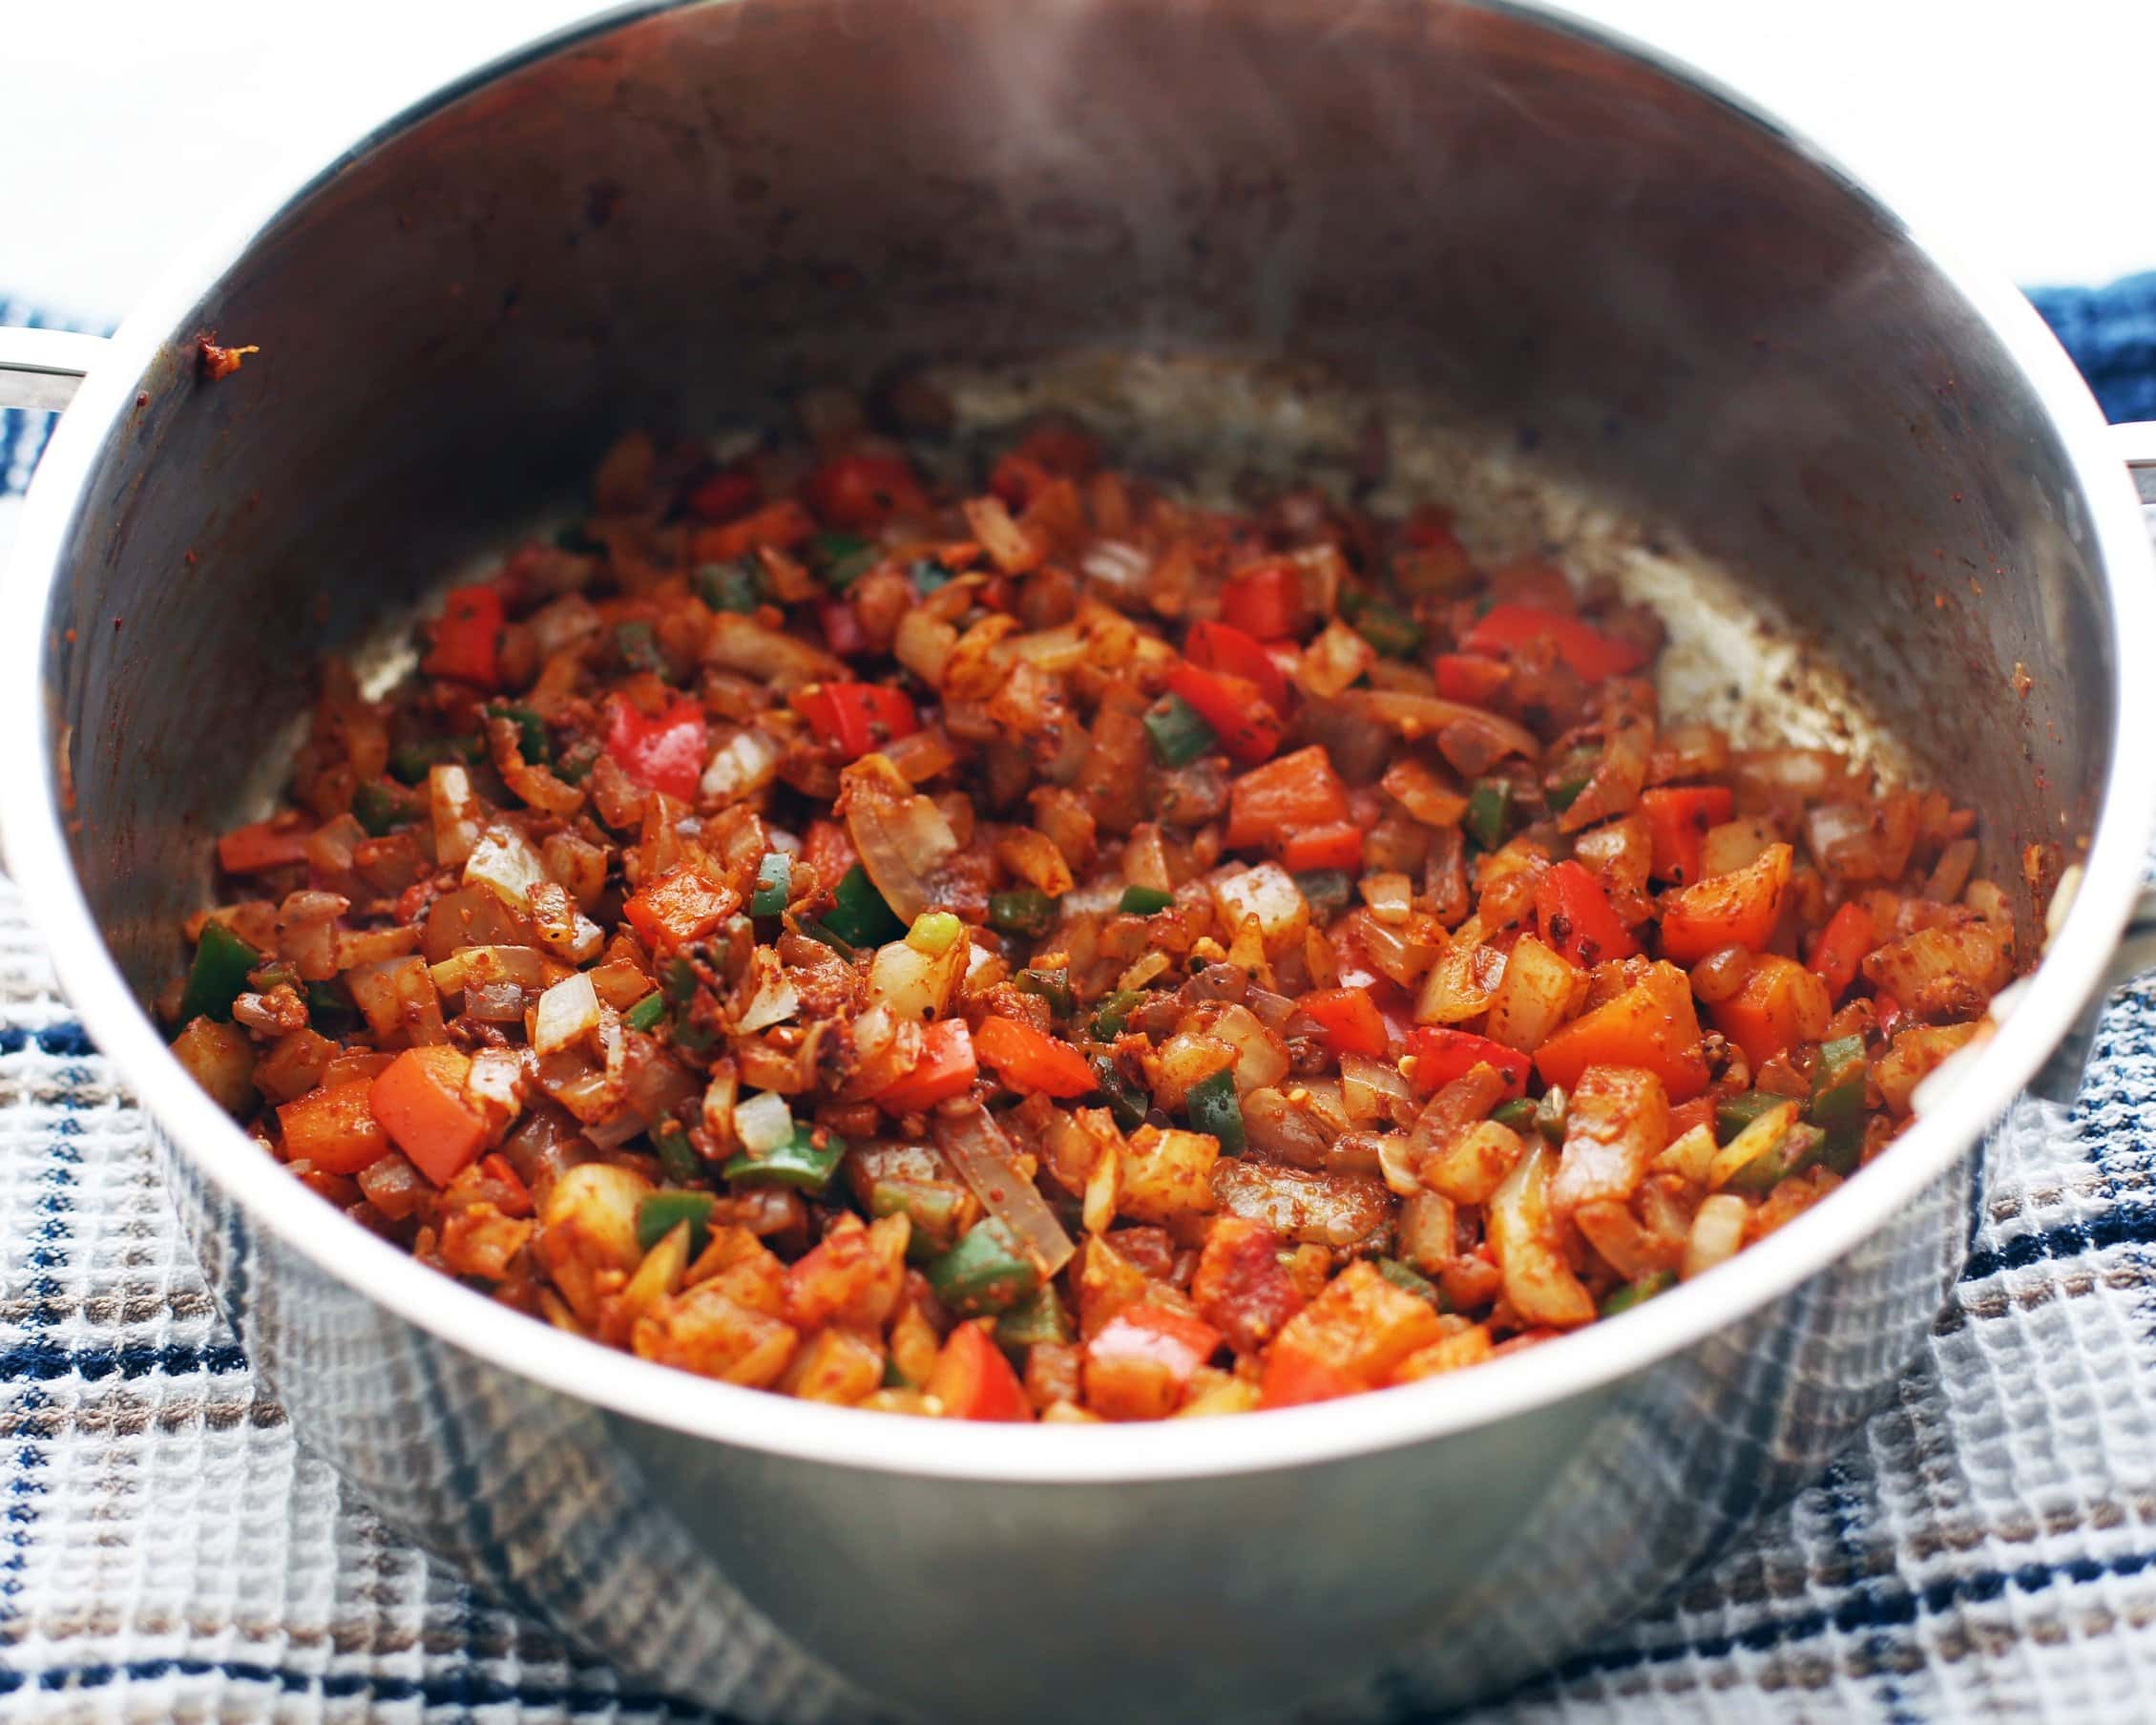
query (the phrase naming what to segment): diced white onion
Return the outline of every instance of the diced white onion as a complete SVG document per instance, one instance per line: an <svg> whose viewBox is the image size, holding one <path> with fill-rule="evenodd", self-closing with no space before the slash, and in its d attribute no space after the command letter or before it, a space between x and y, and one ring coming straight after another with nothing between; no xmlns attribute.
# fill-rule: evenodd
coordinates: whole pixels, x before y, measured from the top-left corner
<svg viewBox="0 0 2156 1725"><path fill-rule="evenodd" d="M743 1148L753 1154L764 1154L788 1142L793 1135L794 1124L790 1109L784 1096L768 1091L755 1094L736 1104L734 1110L735 1132Z"/></svg>
<svg viewBox="0 0 2156 1725"><path fill-rule="evenodd" d="M771 948L754 948L752 962L757 974L757 987L736 1028L743 1033L760 1031L785 1021L795 1014L799 1005L797 991Z"/></svg>
<svg viewBox="0 0 2156 1725"><path fill-rule="evenodd" d="M534 888L550 883L541 857L518 830L498 824L488 828L471 851L463 876L465 884L484 884L513 908L521 912L529 908Z"/></svg>
<svg viewBox="0 0 2156 1725"><path fill-rule="evenodd" d="M569 1047L599 1028L599 1004L589 974L579 973L552 985L539 999L532 1042L535 1051L542 1056Z"/></svg>
<svg viewBox="0 0 2156 1725"><path fill-rule="evenodd" d="M1143 586L1150 572L1152 559L1148 554L1139 547L1120 540L1098 540L1078 559L1079 570L1086 576L1112 587L1134 592Z"/></svg>
<svg viewBox="0 0 2156 1725"><path fill-rule="evenodd" d="M703 773L699 791L703 799L723 803L737 801L758 791L773 781L781 755L778 746L758 730L743 730L717 750Z"/></svg>

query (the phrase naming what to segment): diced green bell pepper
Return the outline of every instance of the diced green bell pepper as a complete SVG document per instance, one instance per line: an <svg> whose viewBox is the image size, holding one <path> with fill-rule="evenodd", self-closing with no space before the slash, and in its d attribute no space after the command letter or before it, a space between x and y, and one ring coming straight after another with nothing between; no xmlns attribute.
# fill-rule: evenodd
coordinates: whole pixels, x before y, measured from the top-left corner
<svg viewBox="0 0 2156 1725"><path fill-rule="evenodd" d="M848 945L855 947L880 945L902 936L907 929L887 903L861 864L855 863L834 888L834 908L822 918L823 926Z"/></svg>
<svg viewBox="0 0 2156 1725"><path fill-rule="evenodd" d="M759 1155L743 1152L724 1163L722 1172L726 1179L747 1185L780 1185L817 1194L826 1188L847 1151L846 1142L836 1134L797 1123L791 1140Z"/></svg>
<svg viewBox="0 0 2156 1725"><path fill-rule="evenodd" d="M1143 992L1133 990L1116 990L1105 996L1097 1003L1092 1025L1094 1037L1099 1041L1111 1041L1123 1033L1130 1013L1144 1002L1147 998Z"/></svg>
<svg viewBox="0 0 2156 1725"><path fill-rule="evenodd" d="M1118 909L1120 913L1149 915L1168 908L1174 903L1174 894L1164 890L1133 883L1125 887L1119 900Z"/></svg>
<svg viewBox="0 0 2156 1725"><path fill-rule="evenodd" d="M1240 1155L1245 1149L1245 1128L1232 1067L1212 1075L1190 1087L1185 1096L1185 1112L1193 1130L1215 1137L1224 1154Z"/></svg>
<svg viewBox="0 0 2156 1725"><path fill-rule="evenodd" d="M1825 1144L1825 1133L1802 1121L1792 1123L1786 1130L1764 1141L1758 1150L1723 1181L1723 1189L1753 1197L1766 1197L1781 1180L1807 1168L1817 1159Z"/></svg>
<svg viewBox="0 0 2156 1725"><path fill-rule="evenodd" d="M1615 1290L1604 1298L1600 1309L1601 1316L1609 1317L1631 1309L1666 1291L1675 1284L1675 1275L1667 1271L1655 1271L1647 1273Z"/></svg>
<svg viewBox="0 0 2156 1725"><path fill-rule="evenodd" d="M934 557L921 557L914 562L910 571L910 578L917 593L925 597L945 585L954 579L954 574Z"/></svg>
<svg viewBox="0 0 2156 1725"><path fill-rule="evenodd" d="M773 917L783 914L788 901L791 886L791 859L782 852L767 852L761 860L749 908L753 917Z"/></svg>
<svg viewBox="0 0 2156 1725"><path fill-rule="evenodd" d="M1058 1020L1069 1019L1075 1008L1075 999L1071 989L1068 966L1051 968L1028 968L1017 973L1013 981L1018 991L1047 999L1053 1017Z"/></svg>
<svg viewBox="0 0 2156 1725"><path fill-rule="evenodd" d="M1354 882L1347 871L1327 869L1300 872L1293 875L1294 884L1312 911L1329 915L1344 909L1354 896Z"/></svg>
<svg viewBox="0 0 2156 1725"><path fill-rule="evenodd" d="M624 1017L624 1021L628 1028L648 1033L658 1028L666 1017L666 1001L662 991L655 990L630 1007Z"/></svg>
<svg viewBox="0 0 2156 1725"><path fill-rule="evenodd" d="M967 1194L952 1186L895 1177L876 1180L867 1192L866 1207L872 1218L904 1213L911 1223L907 1256L922 1263L951 1249L958 1235L957 1223L965 1209Z"/></svg>
<svg viewBox="0 0 2156 1725"><path fill-rule="evenodd" d="M669 1179L684 1183L701 1175L703 1171L701 1163L688 1138L686 1129L678 1120L664 1119L651 1129L652 1140L662 1168Z"/></svg>
<svg viewBox="0 0 2156 1725"><path fill-rule="evenodd" d="M1392 1257L1380 1257L1374 1262L1378 1273L1388 1282L1399 1289L1428 1302L1442 1312L1447 1305L1441 1292L1436 1285L1407 1264Z"/></svg>
<svg viewBox="0 0 2156 1725"><path fill-rule="evenodd" d="M208 1016L219 1020L229 1020L234 1000L247 989L249 973L263 963L265 956L220 922L205 921L179 1004L179 1020L183 1025L198 1017Z"/></svg>
<svg viewBox="0 0 2156 1725"><path fill-rule="evenodd" d="M1144 711L1141 719L1160 763L1171 768L1186 765L1217 747L1217 735L1204 718L1181 697L1169 693Z"/></svg>
<svg viewBox="0 0 2156 1725"><path fill-rule="evenodd" d="M1133 1130L1144 1123L1150 1108L1150 1099L1124 1079L1113 1056L1098 1052L1088 1058L1099 1082L1101 1093L1117 1124L1125 1130Z"/></svg>
<svg viewBox="0 0 2156 1725"><path fill-rule="evenodd" d="M1037 890L1028 888L1009 890L991 894L988 904L988 922L996 932L1035 938L1045 936L1055 926L1058 914L1057 900Z"/></svg>
<svg viewBox="0 0 2156 1725"><path fill-rule="evenodd" d="M646 1195L638 1204L636 1215L637 1236L640 1250L649 1252L674 1227L684 1221L690 1225L689 1257L692 1261L703 1252L709 1241L709 1218L717 1197L708 1191L661 1189Z"/></svg>
<svg viewBox="0 0 2156 1725"><path fill-rule="evenodd" d="M699 599L712 610L745 615L755 612L762 601L758 568L751 558L743 558L722 563L710 563L698 566L692 577L692 584Z"/></svg>
<svg viewBox="0 0 2156 1725"><path fill-rule="evenodd" d="M995 1340L1002 1346L1014 1349L1042 1344L1070 1343L1076 1335L1053 1285L1042 1285L1028 1298L1003 1312L995 1323Z"/></svg>
<svg viewBox="0 0 2156 1725"><path fill-rule="evenodd" d="M625 667L632 671L656 673L663 677L669 668L658 642L654 623L643 619L633 619L616 623L613 633L616 651Z"/></svg>
<svg viewBox="0 0 2156 1725"><path fill-rule="evenodd" d="M354 790L351 812L370 837L386 837L397 828L418 818L420 812L416 800L387 782L376 780L362 784Z"/></svg>
<svg viewBox="0 0 2156 1725"><path fill-rule="evenodd" d="M1546 804L1552 812L1561 813L1569 810L1585 789L1590 780L1583 778L1573 778L1547 789L1545 795Z"/></svg>
<svg viewBox="0 0 2156 1725"><path fill-rule="evenodd" d="M1569 1092L1562 1085L1551 1085L1537 1103L1533 1123L1536 1128L1546 1141L1554 1146L1561 1145L1565 1135L1569 1113Z"/></svg>
<svg viewBox="0 0 2156 1725"><path fill-rule="evenodd" d="M1470 836L1485 851L1496 851L1504 844L1510 821L1512 806L1512 788L1508 782L1496 780L1478 782L1471 791L1463 824Z"/></svg>
<svg viewBox="0 0 2156 1725"><path fill-rule="evenodd" d="M1826 1135L1821 1159L1839 1175L1852 1174L1860 1161L1863 1144L1863 1110L1869 1069L1861 1036L1832 1040L1821 1046L1806 1110L1809 1120Z"/></svg>
<svg viewBox="0 0 2156 1725"><path fill-rule="evenodd" d="M1715 1106L1715 1124L1718 1142L1726 1145L1762 1115L1792 1099L1787 1096L1756 1090L1720 1099Z"/></svg>
<svg viewBox="0 0 2156 1725"><path fill-rule="evenodd" d="M491 703L481 709L486 719L500 718L510 720L517 726L519 734L519 750L528 765L552 764L551 739L545 723L537 713L527 707L506 703Z"/></svg>
<svg viewBox="0 0 2156 1725"><path fill-rule="evenodd" d="M305 990L310 1028L324 1036L335 1040L356 1027L361 1016L345 983L338 978L307 982Z"/></svg>
<svg viewBox="0 0 2156 1725"><path fill-rule="evenodd" d="M1001 1222L992 1215L975 1224L951 1250L929 1264L924 1273L945 1308L961 1316L1000 1315L1032 1296L1040 1285L1037 1268L1016 1244Z"/></svg>
<svg viewBox="0 0 2156 1725"><path fill-rule="evenodd" d="M1521 1097L1503 1103L1492 1112L1492 1119L1517 1132L1523 1133L1535 1127L1539 1104L1536 1099Z"/></svg>
<svg viewBox="0 0 2156 1725"><path fill-rule="evenodd" d="M1369 597L1361 600L1352 611L1351 620L1356 631L1382 656L1402 659L1411 659L1424 642L1424 629L1413 618L1383 599Z"/></svg>

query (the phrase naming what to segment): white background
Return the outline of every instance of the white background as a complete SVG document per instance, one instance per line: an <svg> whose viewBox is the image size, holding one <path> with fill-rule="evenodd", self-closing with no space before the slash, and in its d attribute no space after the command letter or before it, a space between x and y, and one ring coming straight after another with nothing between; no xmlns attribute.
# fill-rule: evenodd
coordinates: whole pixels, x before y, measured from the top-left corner
<svg viewBox="0 0 2156 1725"><path fill-rule="evenodd" d="M0 290L87 318L117 319L220 191L316 156L461 68L591 8L585 0L0 0ZM1576 0L1577 10L1653 39L1766 102L1850 161L1931 227L2025 284L2100 281L2156 264L2156 0Z"/></svg>

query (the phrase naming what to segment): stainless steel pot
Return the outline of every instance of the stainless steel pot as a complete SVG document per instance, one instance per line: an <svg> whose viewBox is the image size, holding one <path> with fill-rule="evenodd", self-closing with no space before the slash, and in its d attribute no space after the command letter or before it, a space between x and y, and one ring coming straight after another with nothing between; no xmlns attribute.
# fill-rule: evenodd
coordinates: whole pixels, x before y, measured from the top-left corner
<svg viewBox="0 0 2156 1725"><path fill-rule="evenodd" d="M1039 1716L1369 1718L1490 1691L1578 1650L1716 1550L1751 1513L1808 1479L1879 1402L1938 1309L1963 1255L1988 1134L2103 983L2136 894L2152 805L2151 562L2131 490L2080 380L2017 294L1950 264L1863 188L1765 116L1667 61L1540 9L1422 0L723 0L622 10L514 54L392 120L277 200L226 221L105 347L0 335L49 401L87 370L31 490L0 633L6 853L85 1021L155 1114L174 1192L212 1286L302 1435L403 1529L641 1680L755 1719ZM1081 352L1171 357L1216 387L1172 403L1194 440L1242 430L1222 403L1308 384L1497 438L1737 569L1758 612L1839 667L1915 761L1981 808L1990 871L2014 881L2022 846L2089 838L2073 910L1987 1056L1874 1168L1735 1262L1609 1325L1430 1385L1260 1418L1149 1428L1001 1430L869 1417L709 1384L556 1335L409 1262L272 1168L185 1078L141 1004L179 958L174 929L208 894L205 836L262 793L319 649L376 631L443 571L570 487L613 429L768 419L794 386L930 358L1019 369ZM199 376L191 342L208 328L262 351L221 383ZM1127 367L1069 364L1112 406Z"/></svg>

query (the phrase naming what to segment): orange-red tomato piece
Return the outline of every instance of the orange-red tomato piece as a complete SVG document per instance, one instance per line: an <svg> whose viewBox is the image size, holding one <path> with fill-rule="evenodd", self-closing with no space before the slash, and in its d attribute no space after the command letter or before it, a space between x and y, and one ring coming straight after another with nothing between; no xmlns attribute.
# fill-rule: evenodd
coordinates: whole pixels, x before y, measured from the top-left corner
<svg viewBox="0 0 2156 1725"><path fill-rule="evenodd" d="M1431 1094L1461 1077L1477 1064L1488 1064L1505 1078L1507 1101L1524 1096L1531 1057L1481 1036L1444 1026L1418 1026L1406 1038L1406 1052L1414 1062L1411 1082L1419 1092Z"/></svg>
<svg viewBox="0 0 2156 1725"><path fill-rule="evenodd" d="M852 760L877 750L892 740L916 733L920 727L918 716L910 699L898 689L880 684L836 682L806 685L789 697L790 705L806 719L818 740L833 747L844 759Z"/></svg>
<svg viewBox="0 0 2156 1725"><path fill-rule="evenodd" d="M502 591L491 582L453 588L447 597L443 613L434 625L432 642L422 667L428 674L454 679L488 689L498 687L500 640L506 624L506 611Z"/></svg>
<svg viewBox="0 0 2156 1725"><path fill-rule="evenodd" d="M1837 1002L1855 978L1861 959L1874 946L1874 922L1869 911L1860 903L1852 899L1841 905L1812 941L1808 957L1809 967L1825 981L1832 999Z"/></svg>
<svg viewBox="0 0 2156 1725"><path fill-rule="evenodd" d="M648 716L628 700L617 694L609 700L606 749L632 781L646 789L662 791L683 801L694 801L704 768L709 742L705 713L696 700L685 696L674 700L658 717Z"/></svg>
<svg viewBox="0 0 2156 1725"><path fill-rule="evenodd" d="M920 1056L913 1068L881 1091L876 1101L892 1115L923 1111L943 1100L966 1092L977 1079L978 1062L969 1028L963 1019L952 1018L925 1026Z"/></svg>
<svg viewBox="0 0 2156 1725"><path fill-rule="evenodd" d="M1671 1102L1685 1102L1705 1089L1709 1079L1688 978L1672 964L1653 963L1638 984L1555 1031L1535 1052L1535 1064L1545 1083L1574 1086L1589 1065L1632 1066L1660 1076Z"/></svg>
<svg viewBox="0 0 2156 1725"><path fill-rule="evenodd" d="M1363 861L1365 832L1362 828L1350 822L1333 822L1302 830L1285 836L1279 846L1282 865L1294 872L1324 870L1358 871Z"/></svg>
<svg viewBox="0 0 2156 1725"><path fill-rule="evenodd" d="M1502 661L1478 654L1449 653L1437 656L1434 669L1437 692L1442 698L1476 705L1485 705L1504 687L1511 678L1511 667Z"/></svg>
<svg viewBox="0 0 2156 1725"><path fill-rule="evenodd" d="M367 1099L371 1112L400 1149L436 1187L444 1187L480 1153L487 1139L484 1118L462 1099L463 1083L471 1062L461 1052L445 1044L406 1049L372 1081Z"/></svg>
<svg viewBox="0 0 2156 1725"><path fill-rule="evenodd" d="M1567 860L1550 867L1537 885L1535 904L1543 941L1572 962L1587 969L1605 960L1630 957L1641 949L1628 929L1613 910L1601 885L1578 861Z"/></svg>
<svg viewBox="0 0 2156 1725"><path fill-rule="evenodd" d="M304 825L283 824L274 820L263 820L247 825L221 835L217 843L220 865L230 873L248 873L304 862L311 831Z"/></svg>
<svg viewBox="0 0 2156 1725"><path fill-rule="evenodd" d="M1099 1079L1082 1055L1074 1048L1013 1019L993 1015L985 1019L972 1040L977 1058L992 1066L1009 1088L1068 1099L1088 1094L1099 1087Z"/></svg>
<svg viewBox="0 0 2156 1725"><path fill-rule="evenodd" d="M1184 642L1184 655L1189 663L1204 669L1230 674L1255 684L1261 696L1277 715L1287 713L1289 703L1289 684L1266 643L1233 624L1211 620L1202 620L1192 624ZM1290 652L1300 651L1288 642Z"/></svg>
<svg viewBox="0 0 2156 1725"><path fill-rule="evenodd" d="M984 1421L1027 1421L1033 1414L1016 1375L989 1334L986 1320L959 1323L945 1342L924 1389L939 1401L949 1417Z"/></svg>
<svg viewBox="0 0 2156 1725"><path fill-rule="evenodd" d="M1348 822L1351 812L1348 792L1323 745L1313 745L1242 773L1232 784L1226 841L1231 847L1271 846L1299 830Z"/></svg>
<svg viewBox="0 0 2156 1725"><path fill-rule="evenodd" d="M1675 885L1695 884L1700 878L1704 835L1708 829L1731 818L1734 806L1733 792L1726 787L1659 787L1643 791L1639 806L1648 821L1651 843L1650 873L1656 878Z"/></svg>
<svg viewBox="0 0 2156 1725"><path fill-rule="evenodd" d="M805 500L822 520L848 531L875 530L895 516L915 516L926 510L926 496L910 464L903 456L880 452L858 451L825 461L811 473L805 486Z"/></svg>
<svg viewBox="0 0 2156 1725"><path fill-rule="evenodd" d="M1658 902L1661 945L1664 956L1681 964L1693 964L1720 948L1734 944L1754 951L1763 950L1774 934L1790 876L1793 851L1786 842L1769 845L1749 866L1664 894Z"/></svg>
<svg viewBox="0 0 2156 1725"><path fill-rule="evenodd" d="M1460 641L1461 647L1470 653L1496 656L1519 649L1543 637L1551 640L1563 663L1583 680L1594 682L1633 672L1645 665L1647 654L1635 643L1609 637L1578 619L1540 606L1500 602L1481 617Z"/></svg>
<svg viewBox="0 0 2156 1725"><path fill-rule="evenodd" d="M1359 1392L1367 1386L1336 1366L1292 1348L1276 1344L1267 1357L1261 1387L1259 1406L1263 1409L1279 1408L1335 1399Z"/></svg>
<svg viewBox="0 0 2156 1725"><path fill-rule="evenodd" d="M1221 596L1221 610L1224 620L1245 634L1261 640L1295 635L1304 618L1301 575L1298 566L1290 559L1275 557L1245 569L1225 583Z"/></svg>
<svg viewBox="0 0 2156 1725"><path fill-rule="evenodd" d="M1170 671L1167 684L1209 724L1231 757L1245 766L1253 766L1270 757L1283 738L1284 726L1275 707L1262 696L1259 684L1244 676L1181 663Z"/></svg>
<svg viewBox="0 0 2156 1725"><path fill-rule="evenodd" d="M1302 996L1296 1003L1298 1012L1319 1025L1327 1046L1336 1055L1353 1053L1380 1059L1389 1051L1390 1040L1387 1025L1369 991L1356 986L1315 991Z"/></svg>

